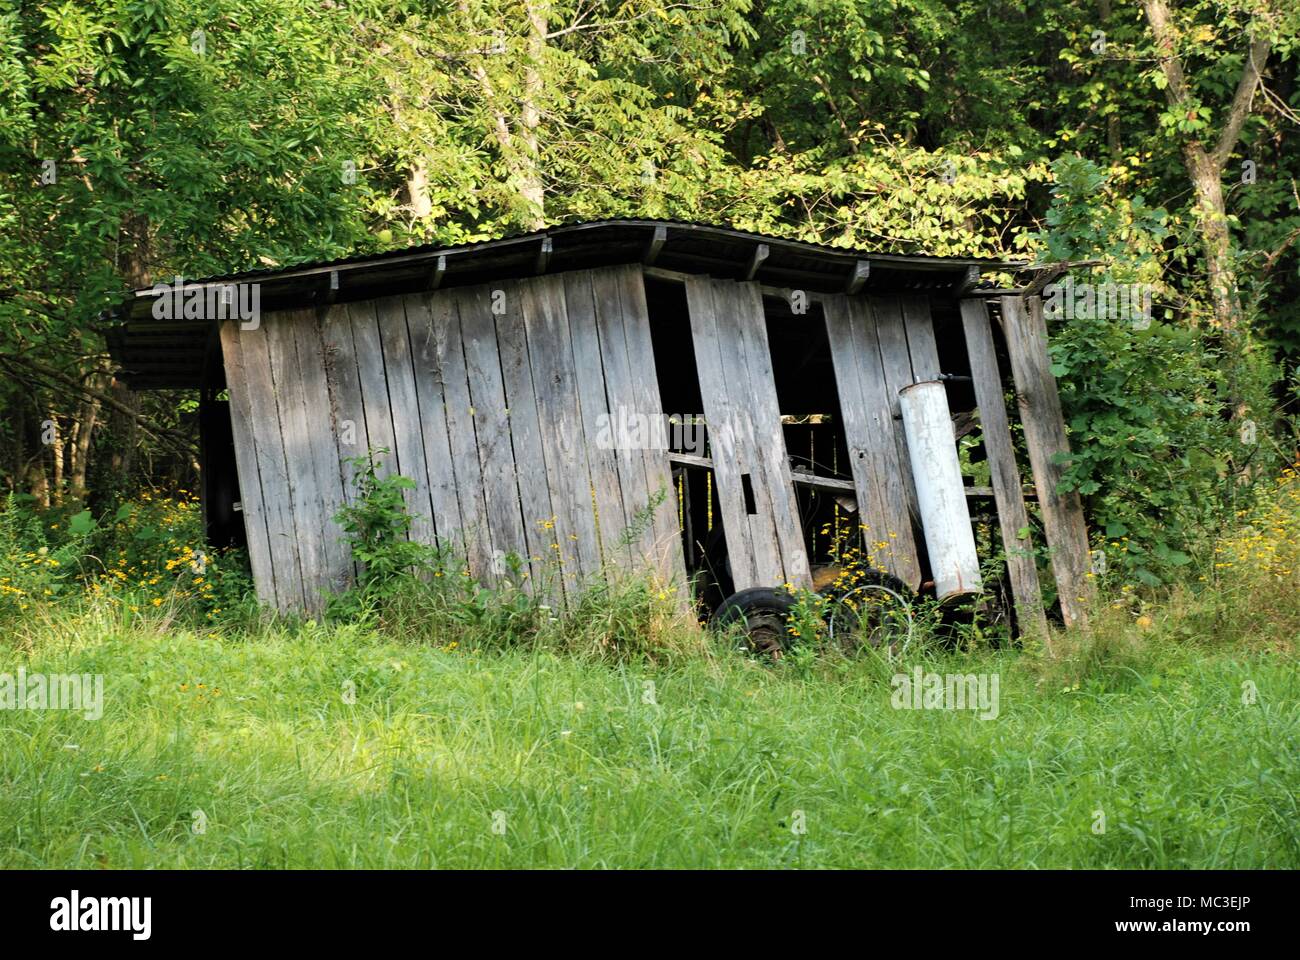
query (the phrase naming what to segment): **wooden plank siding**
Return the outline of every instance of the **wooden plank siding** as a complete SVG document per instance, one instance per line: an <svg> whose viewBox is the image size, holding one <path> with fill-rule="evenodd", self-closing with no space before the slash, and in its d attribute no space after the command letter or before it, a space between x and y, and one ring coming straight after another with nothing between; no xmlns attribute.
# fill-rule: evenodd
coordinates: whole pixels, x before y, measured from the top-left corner
<svg viewBox="0 0 1300 960"><path fill-rule="evenodd" d="M305 594L292 508L292 496L282 434L282 418L273 380L266 327L280 318L265 315L256 327L249 329L237 328L244 378L243 387L248 402L238 401L232 404L232 414L247 406L257 468L256 473L237 462L242 491L246 483L260 482L266 513L268 548L273 564L277 607L283 611L308 608L308 599ZM232 400L238 388L231 384Z"/></svg>
<svg viewBox="0 0 1300 960"><path fill-rule="evenodd" d="M1070 450L1055 379L1051 369L1046 326L1040 297L1005 296L1000 299L1002 322L1007 343L1030 463L1065 625L1086 625L1088 608L1094 592L1089 575L1088 537L1079 493L1058 491Z"/></svg>
<svg viewBox="0 0 1300 960"><path fill-rule="evenodd" d="M942 374L928 297L909 296L901 299L901 310L907 337L908 349L912 371L913 383L938 379Z"/></svg>
<svg viewBox="0 0 1300 960"><path fill-rule="evenodd" d="M481 287L446 292L443 297L454 298L459 315L468 391L468 401L481 477L490 554L488 565L470 564L476 575L490 582L496 582L508 572L507 557L527 558L529 552L521 513L519 484L515 466L509 417L492 306L492 291Z"/></svg>
<svg viewBox="0 0 1300 960"><path fill-rule="evenodd" d="M772 373L761 294L757 284L689 276L685 284L697 368L732 577L736 590L789 583L806 587L810 581Z"/></svg>
<svg viewBox="0 0 1300 960"><path fill-rule="evenodd" d="M1014 604L1021 634L1046 639L1048 635L1032 539L1028 534L1029 517L1024 498L1005 405L1002 374L999 368L986 304L983 300L967 299L962 301L960 309L981 427L981 437L989 467Z"/></svg>
<svg viewBox="0 0 1300 960"><path fill-rule="evenodd" d="M344 502L351 503L354 497L356 468L348 460L363 454L370 448L351 324L347 306L334 304L324 311L320 319L323 364L328 395L332 437L336 455L339 460Z"/></svg>
<svg viewBox="0 0 1300 960"><path fill-rule="evenodd" d="M684 562L666 451L613 443L609 427L622 409L662 417L641 269L635 266L553 275L265 315L257 330L226 323L222 332L249 546L261 600L285 610L320 611L326 593L348 584L356 572L333 515L354 496L353 471L342 462L369 449L388 448L381 473L400 473L416 483L406 494L414 540L445 544L463 557L472 575L489 585L502 582L508 553L522 558L528 587L557 597L613 570L643 569L649 560L658 574L685 584ZM637 544L629 544L624 531L638 514L649 520ZM657 510L645 512L656 490L664 494ZM553 580L557 569L567 577L562 588Z"/></svg>
<svg viewBox="0 0 1300 960"><path fill-rule="evenodd" d="M407 325L406 309L403 298L389 297L375 302L380 342L382 348L395 460L402 474L412 479L415 486L402 492L407 510L412 519L411 537L421 542L434 543L435 531L428 472L426 468L422 422L414 376L414 366Z"/></svg>
<svg viewBox="0 0 1300 960"><path fill-rule="evenodd" d="M547 484L551 492L554 544L565 589L599 573L599 546L596 535L590 475L587 465L585 437L582 430L569 326L566 314L562 276L547 276L519 283L534 393L537 401Z"/></svg>
<svg viewBox="0 0 1300 960"><path fill-rule="evenodd" d="M639 266L623 266L595 272L594 284L612 284L618 289L632 379L633 396L619 398L617 402L638 408L667 427L668 411L664 410L659 391L643 275ZM684 592L686 575L677 502L667 451L647 444L640 451L646 479L647 499L638 506L643 517L648 510L648 550L642 556L663 582L674 581Z"/></svg>
<svg viewBox="0 0 1300 960"><path fill-rule="evenodd" d="M901 363L907 362L910 382L910 360L898 352L907 350L906 335L883 348L879 337L876 312L864 297L833 295L822 298L845 434L868 551L875 566L895 576L915 591L921 585L921 570L913 528L909 494L910 468L905 445L901 444L901 423L893 419L898 397L890 394L890 383L901 383ZM885 353L893 357L887 379Z"/></svg>
<svg viewBox="0 0 1300 960"><path fill-rule="evenodd" d="M425 296L406 297L404 302L411 353L411 363L424 447L424 457L435 533L442 546L463 557L466 547L452 451L438 343L429 302Z"/></svg>
<svg viewBox="0 0 1300 960"><path fill-rule="evenodd" d="M458 502L467 567L473 576L487 578L492 568L492 548L488 526L485 487L478 447L473 404L470 394L458 304L454 293L438 292L427 296L429 328L421 335L433 337L437 374L440 378L443 406L451 458L444 464L430 464L430 469L448 473L453 480ZM419 390L422 397L430 397L434 391L421 383Z"/></svg>
<svg viewBox="0 0 1300 960"><path fill-rule="evenodd" d="M908 522L891 528L887 533L895 535L890 539L903 539L910 536L914 545L911 549L919 553L924 541L915 535L918 525L919 511L915 480L912 474L907 443L902 427L899 391L916 382L913 372L908 334L903 315L901 302L895 298L872 297L868 300L869 310L875 322L880 353L892 435L898 452L898 461L902 466L899 477L907 508ZM908 548L905 543L902 548L905 552Z"/></svg>
<svg viewBox="0 0 1300 960"><path fill-rule="evenodd" d="M252 425L251 397L244 368L240 335L237 322L228 321L221 324L220 337L231 409L232 429L240 491L240 499L255 590L259 603L279 608L276 588L275 561L271 553L266 504L263 500L262 485Z"/></svg>
<svg viewBox="0 0 1300 960"><path fill-rule="evenodd" d="M606 269L591 272L596 321L596 329L606 387L607 405L612 420L621 423L650 407L652 413L661 409L657 387L649 398L639 395L637 366L646 362L645 350L636 331L630 337L623 303L624 295L622 278L615 270ZM612 435L609 439L614 448L623 518L616 537L628 547L629 563L636 564L640 560L662 571L655 563L657 554L653 519L647 512L659 486L651 484L652 471L647 467L648 452L628 442L629 438Z"/></svg>
<svg viewBox="0 0 1300 960"><path fill-rule="evenodd" d="M368 442L370 451L384 450L388 452L379 457L377 474L382 477L402 472L402 468L388 396L388 387L375 300L348 304L348 313L352 331Z"/></svg>
<svg viewBox="0 0 1300 960"><path fill-rule="evenodd" d="M546 465L538 405L533 385L527 338L523 318L523 300L517 282L507 281L501 285L504 313L497 318L496 331L513 455L513 471L519 494L526 550L520 556L528 562L529 588L547 594L560 585L549 582L555 579L553 559L558 549L554 526L550 484L538 480L546 477Z"/></svg>
<svg viewBox="0 0 1300 960"><path fill-rule="evenodd" d="M596 528L602 564L625 565L631 561L630 546L623 541L628 521L624 508L614 425L618 410L611 414L602 359L592 273L583 271L564 274L564 288L583 432L587 440L588 463L594 495Z"/></svg>
<svg viewBox="0 0 1300 960"><path fill-rule="evenodd" d="M330 535L328 524L344 501L338 459L333 456L333 445L320 439L330 436L329 404L326 395L321 342L315 310L301 310L290 313L291 323L280 323L266 329L281 412L281 427L290 484L305 604L309 613L319 613L325 607L325 597L346 585L351 560L339 537Z"/></svg>

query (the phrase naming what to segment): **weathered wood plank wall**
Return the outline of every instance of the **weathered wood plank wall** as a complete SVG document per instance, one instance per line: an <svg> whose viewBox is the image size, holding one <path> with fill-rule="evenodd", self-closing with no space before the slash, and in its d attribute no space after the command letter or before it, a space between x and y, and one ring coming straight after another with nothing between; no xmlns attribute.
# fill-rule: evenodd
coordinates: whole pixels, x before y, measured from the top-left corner
<svg viewBox="0 0 1300 960"><path fill-rule="evenodd" d="M274 571L275 564L270 551L270 539L268 519L269 505L264 503L256 445L254 440L251 398L237 324L223 324L220 332L230 404L241 504L256 595L260 603L279 607Z"/></svg>
<svg viewBox="0 0 1300 960"><path fill-rule="evenodd" d="M689 277L685 285L696 363L732 577L736 590L787 583L808 587L810 573L782 429L760 289L757 283Z"/></svg>
<svg viewBox="0 0 1300 960"><path fill-rule="evenodd" d="M925 297L884 298L831 295L821 298L831 349L846 438L862 521L874 563L915 590L922 584L915 487L900 417L898 391L913 383L936 378L940 372L929 302Z"/></svg>
<svg viewBox="0 0 1300 960"><path fill-rule="evenodd" d="M445 543L464 556L472 575L493 584L508 576L508 554L523 559L522 585L557 595L611 569L650 568L681 583L685 574L666 452L608 429L622 414L662 417L641 270L631 265L269 315L253 330L229 321L221 330L250 551L259 598L282 609L321 610L326 592L343 587L356 573L332 516L353 496L352 469L343 460L381 446L389 450L381 473L402 473L416 483L406 494L416 540Z"/></svg>
<svg viewBox="0 0 1300 960"><path fill-rule="evenodd" d="M1080 498L1076 491L1059 492L1059 486L1065 470L1069 447L1056 381L1051 369L1046 326L1040 297L1006 296L1000 302L1003 327L1008 346L1026 444L1065 625L1086 624L1088 610L1094 591L1089 575L1088 535Z"/></svg>
<svg viewBox="0 0 1300 960"><path fill-rule="evenodd" d="M1043 639L1047 638L1047 624L1043 609L1040 585L1020 473L1016 460L1004 397L1002 373L999 368L986 302L967 298L960 308L980 422L981 436L988 463L1012 594L1021 633Z"/></svg>

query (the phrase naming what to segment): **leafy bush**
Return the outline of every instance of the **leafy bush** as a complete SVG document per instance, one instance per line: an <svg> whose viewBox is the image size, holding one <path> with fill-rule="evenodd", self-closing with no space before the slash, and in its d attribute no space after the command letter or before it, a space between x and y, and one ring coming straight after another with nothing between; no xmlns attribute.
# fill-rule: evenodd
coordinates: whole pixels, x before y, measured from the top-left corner
<svg viewBox="0 0 1300 960"><path fill-rule="evenodd" d="M76 526L80 532L74 536L66 534L66 521L61 514L40 514L33 508L34 498L10 492L0 510L0 618L7 619L16 617L63 594L78 573L79 561L86 538L81 522Z"/></svg>
<svg viewBox="0 0 1300 960"><path fill-rule="evenodd" d="M89 596L131 613L166 606L169 613L211 621L245 600L251 586L242 550L212 551L206 547L199 500L183 490L173 496L156 491L145 491L117 507L111 516L96 519L89 510L38 509L33 498L10 494L0 512L0 617L34 613L36 607L71 595L74 588L83 589Z"/></svg>
<svg viewBox="0 0 1300 960"><path fill-rule="evenodd" d="M443 554L437 548L409 539L412 518L405 507L404 491L415 488L415 481L397 474L379 476L379 459L390 451L379 448L346 461L354 469L355 499L337 512L333 519L344 531L344 540L360 567L355 587L331 598L327 613L333 618L348 619L363 615L401 591L412 577L444 572Z"/></svg>
<svg viewBox="0 0 1300 960"><path fill-rule="evenodd" d="M1118 311L1084 310L1053 322L1051 354L1071 437L1072 458L1063 483L1083 496L1090 523L1107 555L1108 565L1119 577L1152 586L1173 580L1193 550L1207 548L1239 490L1233 466L1249 459L1253 450L1243 447L1240 427L1227 420L1219 390L1221 351L1206 333L1174 321L1174 307L1156 305L1148 322L1117 316L1095 316ZM1146 205L1140 196L1127 200L1111 194L1107 178L1095 164L1077 157L1063 157L1053 165L1056 182L1042 242L1051 261L1100 260L1103 265L1078 280L1101 284L1150 284L1158 299L1167 292L1162 279L1162 246L1168 234L1166 212Z"/></svg>

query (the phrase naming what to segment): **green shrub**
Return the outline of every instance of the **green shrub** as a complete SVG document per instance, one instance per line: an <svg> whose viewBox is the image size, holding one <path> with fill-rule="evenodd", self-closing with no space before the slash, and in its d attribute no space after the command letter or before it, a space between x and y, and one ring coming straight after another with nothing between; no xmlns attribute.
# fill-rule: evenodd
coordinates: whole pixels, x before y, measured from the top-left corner
<svg viewBox="0 0 1300 960"><path fill-rule="evenodd" d="M1117 579L1153 586L1177 579L1194 551L1207 549L1241 491L1236 465L1248 460L1257 447L1243 445L1240 428L1224 416L1223 354L1216 340L1175 314L1176 297L1163 285L1163 245L1169 233L1165 210L1147 206L1141 197L1123 199L1110 190L1106 175L1094 164L1079 157L1064 157L1054 164L1055 185L1045 233L1040 235L1050 261L1101 260L1103 265L1077 279L1098 284L1151 284L1157 300L1148 324L1121 317L1084 315L1106 311L1073 311L1069 318L1050 319L1052 361L1069 430L1072 455L1062 486L1079 491L1097 541ZM1262 373L1249 382L1266 382ZM1248 386L1239 376L1235 388Z"/></svg>
<svg viewBox="0 0 1300 960"><path fill-rule="evenodd" d="M197 499L182 490L171 496L155 491L144 491L116 508L112 515L96 519L89 511L70 508L38 509L33 498L10 494L0 511L0 618L34 614L37 607L60 600L94 599L132 613L165 606L170 614L210 622L249 597L251 587L246 558L241 550L211 551L205 545L202 515Z"/></svg>

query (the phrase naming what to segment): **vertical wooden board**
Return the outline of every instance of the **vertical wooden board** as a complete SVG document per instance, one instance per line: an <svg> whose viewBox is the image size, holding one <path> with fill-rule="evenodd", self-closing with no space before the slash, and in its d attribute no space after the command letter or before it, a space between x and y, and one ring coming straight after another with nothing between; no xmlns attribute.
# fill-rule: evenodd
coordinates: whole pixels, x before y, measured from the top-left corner
<svg viewBox="0 0 1300 960"><path fill-rule="evenodd" d="M345 502L354 502L357 469L347 460L364 454L369 448L364 407L350 319L346 305L332 305L322 314L320 327L326 382L329 395L330 431L339 463Z"/></svg>
<svg viewBox="0 0 1300 960"><path fill-rule="evenodd" d="M633 265L613 269L619 285L630 368L642 409L656 421L656 427L667 428L667 416L660 394L643 275L639 266ZM677 504L667 451L649 442L642 451L648 496L655 497L662 491L664 496L653 511L650 531L652 556L660 576L667 580L674 580L684 589L686 582L685 564Z"/></svg>
<svg viewBox="0 0 1300 960"><path fill-rule="evenodd" d="M801 588L811 588L811 575L807 557L805 540L797 505L776 388L761 292L758 283L740 284L743 312L741 329L748 372L747 382L753 410L757 444L756 458L764 468L764 482L770 501L779 554L786 582Z"/></svg>
<svg viewBox="0 0 1300 960"><path fill-rule="evenodd" d="M565 294L578 395L582 417L582 429L594 488L602 566L625 567L630 559L629 547L623 542L622 533L627 524L621 494L616 447L622 440L617 431L618 422L611 416L602 361L591 272L583 270L564 274Z"/></svg>
<svg viewBox="0 0 1300 960"><path fill-rule="evenodd" d="M899 391L915 382L901 304L896 298L868 298L866 324L874 322L880 354L885 399L889 406L888 424L894 440L898 466L887 473L885 493L887 509L895 516L894 526L887 532L888 539L895 542L904 555L918 553L919 509L910 456L902 424Z"/></svg>
<svg viewBox="0 0 1300 960"><path fill-rule="evenodd" d="M492 291L485 287L470 287L456 291L466 366L493 557L493 573L499 577L507 572L506 559L510 554L525 559L530 553L525 534L510 428L508 407L503 383L496 328L492 311Z"/></svg>
<svg viewBox="0 0 1300 960"><path fill-rule="evenodd" d="M980 420L982 440L988 461L1013 598L1022 635L1046 638L1047 629L1032 541L1029 536L1020 537L1020 531L1028 529L1029 519L1023 495L1003 396L1002 377L998 365L986 304L982 300L966 299L961 302L962 323Z"/></svg>
<svg viewBox="0 0 1300 960"><path fill-rule="evenodd" d="M321 510L318 521L322 532L325 565L323 573L324 588L333 593L346 589L355 576L349 548L343 539L344 531L333 519L344 503L342 475L336 445L325 441L333 435L330 399L326 377L323 342L316 311L303 311L293 326L296 344L311 458L310 468L315 475Z"/></svg>
<svg viewBox="0 0 1300 960"><path fill-rule="evenodd" d="M874 319L864 299L837 295L824 298L823 302L844 427L868 550L877 564L915 590L921 585L920 570L903 478L907 471L906 460L900 460L892 411Z"/></svg>
<svg viewBox="0 0 1300 960"><path fill-rule="evenodd" d="M461 333L460 319L454 291L440 291L429 297L435 353L442 378L444 406L450 450L455 472L456 490L470 571L475 576L488 581L492 575L492 550L484 492L484 484L480 462Z"/></svg>
<svg viewBox="0 0 1300 960"><path fill-rule="evenodd" d="M230 406L242 511L256 595L260 603L278 606L273 562L257 454L254 441L249 392L243 365L239 326L234 320L221 323L220 334Z"/></svg>
<svg viewBox="0 0 1300 960"><path fill-rule="evenodd" d="M914 478L910 466L910 457L902 425L899 391L915 382L901 302L897 299L873 297L868 300L871 315L875 322L890 413L890 424L901 466L902 490L911 520L906 526L907 536L913 536L919 524L919 509ZM895 530L901 538L905 531Z"/></svg>
<svg viewBox="0 0 1300 960"><path fill-rule="evenodd" d="M297 350L295 327L312 319L310 311L293 310L278 314L266 326L266 338L270 359L270 367L280 413L280 429L287 468L289 496L303 585L304 609L309 613L316 613L323 609L325 592L329 589L329 562L326 556L324 506L313 465L313 444L321 442L312 436L307 426L306 401Z"/></svg>
<svg viewBox="0 0 1300 960"><path fill-rule="evenodd" d="M581 419L562 282L558 277L548 276L521 282L524 316L534 388L537 399L553 511L556 517L557 540L564 567L566 587L600 571L599 547L596 537L591 482L581 427Z"/></svg>
<svg viewBox="0 0 1300 960"><path fill-rule="evenodd" d="M612 417L618 419L634 415L644 407L634 372L635 358L630 351L624 312L621 276L617 269L607 268L591 271L597 330L605 378L608 405ZM626 444L616 444L615 458L619 479L619 491L623 507L624 528L616 532L619 540L628 544L630 562L634 567L643 562L653 563L656 555L653 524L642 529L639 534L633 529L648 508L652 493L644 453Z"/></svg>
<svg viewBox="0 0 1300 960"><path fill-rule="evenodd" d="M888 528L891 518L884 505L886 461L882 454L887 436L881 424L888 409L871 408L863 381L871 375L880 379L878 349L873 339L869 344L859 346L859 315L862 310L861 301L851 301L842 295L823 299L823 308L834 369L841 416L859 508L859 522L864 526L867 539L878 538L879 532ZM891 562L883 565L890 572L898 575Z"/></svg>
<svg viewBox="0 0 1300 960"><path fill-rule="evenodd" d="M760 444L773 442L770 431L760 432L761 409L756 394L760 387L753 382L747 355L745 328L752 324L748 300L741 285L732 281L712 281L714 296L716 329L723 373L722 387L727 391L736 431L737 449L749 479L755 510L747 515L749 542L754 557L755 575L763 586L780 585L786 579L775 519L774 494L765 469Z"/></svg>
<svg viewBox="0 0 1300 960"><path fill-rule="evenodd" d="M1018 397L1022 425L1065 622L1067 626L1087 623L1087 606L1093 592L1089 577L1088 538L1080 499L1077 492L1057 492L1065 468L1056 458L1070 452L1055 379L1051 371L1046 327L1039 298L1003 297L1001 301L1003 323Z"/></svg>
<svg viewBox="0 0 1300 960"><path fill-rule="evenodd" d="M901 297L901 307L912 370L912 381L916 383L939 379L941 371L929 298L922 296Z"/></svg>
<svg viewBox="0 0 1300 960"><path fill-rule="evenodd" d="M733 583L737 591L757 586L772 586L768 571L760 567L752 541L749 517L745 501L742 476L753 473L743 445L742 427L737 422L737 413L732 406L723 356L727 346L717 315L727 306L717 302L718 288L708 278L692 276L685 283L692 337L707 428L716 489L716 500L722 519Z"/></svg>
<svg viewBox="0 0 1300 960"><path fill-rule="evenodd" d="M504 281L499 288L503 291L505 312L496 317L496 333L514 460L515 479L519 491L528 565L530 573L530 590L560 599L559 585L550 583L556 562L555 538L551 495L546 479L546 467L537 402L534 391L522 305L522 294L516 281Z"/></svg>
<svg viewBox="0 0 1300 960"><path fill-rule="evenodd" d="M387 297L375 303L387 385L396 460L401 466L401 473L416 485L403 491L408 514L412 518L409 539L426 544L436 544L436 535L424 448L423 428L415 382L414 365L408 331L404 297Z"/></svg>
<svg viewBox="0 0 1300 960"><path fill-rule="evenodd" d="M348 312L352 328L356 360L366 422L366 431L371 453L383 449L389 452L380 456L376 474L383 477L402 473L402 468L395 436L376 308L375 301L358 301L348 305Z"/></svg>
<svg viewBox="0 0 1300 960"><path fill-rule="evenodd" d="M408 295L405 299L406 317L412 352L413 373L424 447L424 458L436 535L441 545L463 557L466 548L457 489L456 472L448 430L447 413L444 398L444 382L438 350L438 340L428 298L423 295Z"/></svg>
<svg viewBox="0 0 1300 960"><path fill-rule="evenodd" d="M269 551L275 571L277 603L281 611L301 609L305 606L304 582L300 562L298 541L294 525L288 466L281 434L281 416L271 369L266 330L268 324L276 321L276 314L265 315L257 328L240 330L239 337L252 424L267 521Z"/></svg>

